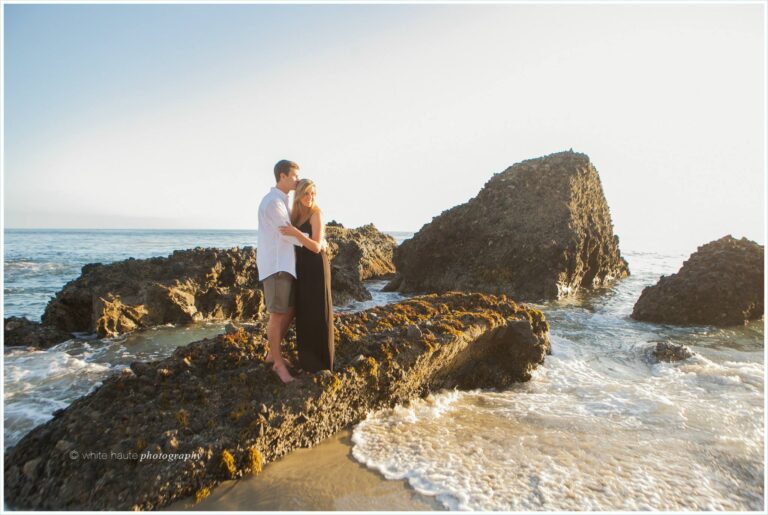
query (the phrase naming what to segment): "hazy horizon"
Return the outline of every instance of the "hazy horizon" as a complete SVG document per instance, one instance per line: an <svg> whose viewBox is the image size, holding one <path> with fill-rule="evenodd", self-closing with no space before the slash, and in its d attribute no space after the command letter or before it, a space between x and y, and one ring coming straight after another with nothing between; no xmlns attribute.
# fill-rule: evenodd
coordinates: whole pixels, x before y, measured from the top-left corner
<svg viewBox="0 0 768 515"><path fill-rule="evenodd" d="M728 234L765 244L765 4L615 4L397 5L62 5L4 4L4 227L11 229L105 229L254 230L259 199L273 184L272 167L278 159L293 159L318 186L318 200L327 218L352 228L372 222L383 231L416 232L436 215L475 196L491 176L518 162L569 149L587 154L597 168L622 249L685 252Z"/></svg>

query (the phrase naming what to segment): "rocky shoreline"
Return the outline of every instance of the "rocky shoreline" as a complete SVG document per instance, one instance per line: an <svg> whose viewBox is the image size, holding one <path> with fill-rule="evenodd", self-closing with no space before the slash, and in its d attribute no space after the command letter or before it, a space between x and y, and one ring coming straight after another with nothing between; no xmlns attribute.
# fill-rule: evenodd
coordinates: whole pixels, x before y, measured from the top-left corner
<svg viewBox="0 0 768 515"><path fill-rule="evenodd" d="M252 247L224 249L199 248L174 251L170 256L145 259L129 259L108 264L93 263L83 267L80 277L66 284L47 305L40 324L18 316L7 318L4 325L4 340L6 345L22 345L47 348L70 338L73 332L93 333L103 338L166 324L185 324L202 321L220 320L257 321L265 314L263 293L256 264L256 249ZM393 238L378 231L370 224L356 229L347 229L337 225L328 227L329 255L331 259L333 296L335 305L342 305L354 300L369 300L370 296L363 283L366 279L389 276L394 270L392 258L396 244Z"/></svg>
<svg viewBox="0 0 768 515"><path fill-rule="evenodd" d="M399 247L371 224L352 230L331 222L327 229L335 305L372 298L362 281L389 277L388 290L430 294L336 318L336 371L300 375L297 381L283 387L263 361L266 351L264 304L253 247L225 249L201 248L174 251L170 256L83 266L81 276L67 284L48 304L40 324L16 316L5 319L5 344L46 348L69 338L74 331L110 337L165 324L233 320L225 334L180 346L167 360L135 363L24 436L5 456L5 492L7 505L20 509L95 510L159 509L186 497L204 498L219 482L258 473L262 466L299 447L309 447L360 421L368 412L403 403L441 389L501 388L526 379L549 351L548 324L540 311L516 303L510 299L541 301L570 295L582 289L600 289L629 274L629 266L621 254L597 171L586 155L569 151L523 161L492 177L473 200L442 213ZM734 325L763 316L763 246L729 236L700 247L677 273L643 290L631 316L635 319L662 323ZM661 341L648 355L652 362L686 360L694 355L689 348ZM287 354L296 362L295 336L289 332Z"/></svg>
<svg viewBox="0 0 768 515"><path fill-rule="evenodd" d="M303 375L285 388L261 360L267 351L262 324L180 347L167 359L150 363L135 362L121 374L108 377L98 389L55 414L53 419L30 432L5 454L5 495L8 506L19 509L102 510L157 509L186 496L204 497L218 482L258 472L263 465L298 447L309 447L364 418L369 411L396 405L444 388L501 388L517 381L525 381L549 350L548 325L541 311L521 306L506 298L479 294L452 293L420 297L359 313L337 317L337 371ZM168 462L167 455L186 457ZM289 355L296 351L291 340Z"/></svg>

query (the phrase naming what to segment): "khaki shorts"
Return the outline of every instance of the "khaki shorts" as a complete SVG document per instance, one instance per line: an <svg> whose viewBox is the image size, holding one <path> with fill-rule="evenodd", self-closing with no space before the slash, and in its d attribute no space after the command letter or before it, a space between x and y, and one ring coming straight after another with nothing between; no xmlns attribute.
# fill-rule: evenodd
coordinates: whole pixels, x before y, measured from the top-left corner
<svg viewBox="0 0 768 515"><path fill-rule="evenodd" d="M267 277L263 281L264 291L266 303L266 311L269 313L285 313L295 306L295 296L294 277L288 272L281 271Z"/></svg>

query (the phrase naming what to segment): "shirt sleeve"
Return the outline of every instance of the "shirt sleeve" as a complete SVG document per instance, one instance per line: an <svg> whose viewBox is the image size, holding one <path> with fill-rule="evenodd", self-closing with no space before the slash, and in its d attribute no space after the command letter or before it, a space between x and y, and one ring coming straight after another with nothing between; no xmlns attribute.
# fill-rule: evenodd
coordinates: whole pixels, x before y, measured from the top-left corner
<svg viewBox="0 0 768 515"><path fill-rule="evenodd" d="M276 229L290 223L290 219L289 214L284 204L278 200L274 200L267 205L264 213L267 221ZM303 246L299 240L292 236L284 235L278 231L277 231L280 238L296 246Z"/></svg>

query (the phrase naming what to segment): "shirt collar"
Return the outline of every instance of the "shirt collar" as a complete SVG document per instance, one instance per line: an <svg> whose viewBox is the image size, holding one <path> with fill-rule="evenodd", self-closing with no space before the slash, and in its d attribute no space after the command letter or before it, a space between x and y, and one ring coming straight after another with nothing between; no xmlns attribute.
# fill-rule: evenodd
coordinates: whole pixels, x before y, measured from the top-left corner
<svg viewBox="0 0 768 515"><path fill-rule="evenodd" d="M285 193L276 187L272 187L272 191L276 192L279 195L287 202L289 197L288 198L288 194Z"/></svg>

